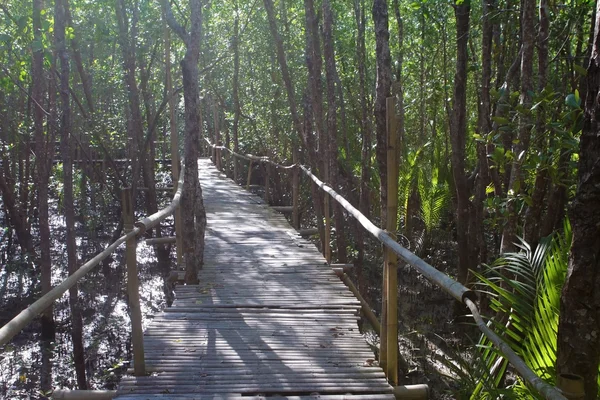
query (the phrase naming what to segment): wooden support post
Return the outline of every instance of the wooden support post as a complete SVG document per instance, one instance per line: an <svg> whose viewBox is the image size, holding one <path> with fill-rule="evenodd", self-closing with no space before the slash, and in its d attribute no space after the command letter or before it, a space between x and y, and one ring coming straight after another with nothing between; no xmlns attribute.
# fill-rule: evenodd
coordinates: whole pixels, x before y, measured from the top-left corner
<svg viewBox="0 0 600 400"><path fill-rule="evenodd" d="M330 244L331 240L331 228L330 205L330 198L328 194L324 191L324 209L325 227L324 250L324 255L328 263L331 263L331 248Z"/></svg>
<svg viewBox="0 0 600 400"><path fill-rule="evenodd" d="M385 247L385 267L384 271L386 285L387 299L387 310L386 333L387 369L386 374L389 382L393 385L398 385L399 376L398 365L398 307L397 288L398 284L397 271L397 256L390 248ZM396 238L397 222L398 198L398 171L396 146L397 138L396 132L397 124L395 109L395 97L386 98L387 120L387 212L386 229L392 238Z"/></svg>
<svg viewBox="0 0 600 400"><path fill-rule="evenodd" d="M247 179L246 190L249 190L250 188L251 178L253 163L253 161L250 161L249 163Z"/></svg>
<svg viewBox="0 0 600 400"><path fill-rule="evenodd" d="M293 205L292 224L295 229L298 230L300 229L299 213L299 188L300 168L296 165L296 167L292 168L292 199ZM298 161L297 151L295 148L293 151L293 161L295 165Z"/></svg>
<svg viewBox="0 0 600 400"><path fill-rule="evenodd" d="M220 146L221 144L220 132L218 112L218 107L216 103L214 103L213 106L214 132L215 130L214 141L214 146ZM221 150L216 148L215 149L215 164L218 170L221 171L223 170L221 159Z"/></svg>
<svg viewBox="0 0 600 400"><path fill-rule="evenodd" d="M381 334L381 325L371 308L347 275L342 270L341 274L336 273L361 303L361 308L366 318L369 322L377 334Z"/></svg>
<svg viewBox="0 0 600 400"><path fill-rule="evenodd" d="M570 400L583 399L585 398L585 394L584 381L582 377L578 375L572 374L567 374L563 373L558 376L557 383L558 388L566 398Z"/></svg>
<svg viewBox="0 0 600 400"><path fill-rule="evenodd" d="M136 252L137 243L135 237L131 237L126 243L127 284L132 326L132 341L134 357L134 372L136 376L145 376L144 346L143 341L142 318L139 297L139 283L137 271ZM133 230L134 216L133 212L132 193L131 188L123 188L122 193L122 207L125 233L128 233Z"/></svg>
<svg viewBox="0 0 600 400"><path fill-rule="evenodd" d="M216 149L217 153L217 159L216 157L217 163L217 169L221 172L223 172L222 157L222 152L221 148L218 148Z"/></svg>
<svg viewBox="0 0 600 400"><path fill-rule="evenodd" d="M232 153L233 171L233 179L236 185L238 185L239 171L239 161L237 157L233 154Z"/></svg>
<svg viewBox="0 0 600 400"><path fill-rule="evenodd" d="M266 171L265 176L265 183L264 188L265 186L264 199L266 204L268 205L270 200L269 192L270 190L270 177L271 167L269 162L265 162L265 167Z"/></svg>

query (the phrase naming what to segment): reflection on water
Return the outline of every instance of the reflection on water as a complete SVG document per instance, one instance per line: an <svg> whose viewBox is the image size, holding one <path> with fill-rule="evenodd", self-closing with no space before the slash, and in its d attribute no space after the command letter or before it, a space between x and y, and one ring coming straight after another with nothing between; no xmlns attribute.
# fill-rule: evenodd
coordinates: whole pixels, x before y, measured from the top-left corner
<svg viewBox="0 0 600 400"><path fill-rule="evenodd" d="M124 249L123 245L112 256L83 278L79 284L79 299L83 313L86 373L90 389L115 389L120 376L128 366L128 360L132 359L131 330L127 300ZM35 399L43 397L40 391L40 381L41 351L39 341L40 322L36 320L15 337L11 343L0 349L0 399ZM0 326L4 324L40 296L30 267L22 260L7 260L3 255L0 271ZM67 293L55 303L54 314L56 326L56 340L53 344L52 371L53 388L76 389L76 376L73 362L68 297ZM137 257L140 282L140 299L144 329L153 315L165 306L162 277L169 266L159 266L153 249L140 240L138 244ZM98 237L97 230L85 232L81 224L76 224L79 235L77 240L79 263L84 263L109 244L110 236L117 225L102 221L102 237ZM56 217L51 220L52 235L53 285L61 282L67 275L63 218ZM119 216L113 215L104 218L117 222ZM56 215L56 204L51 204L51 214ZM0 252L6 251L6 242L1 242ZM172 225L172 221L167 220L166 225Z"/></svg>

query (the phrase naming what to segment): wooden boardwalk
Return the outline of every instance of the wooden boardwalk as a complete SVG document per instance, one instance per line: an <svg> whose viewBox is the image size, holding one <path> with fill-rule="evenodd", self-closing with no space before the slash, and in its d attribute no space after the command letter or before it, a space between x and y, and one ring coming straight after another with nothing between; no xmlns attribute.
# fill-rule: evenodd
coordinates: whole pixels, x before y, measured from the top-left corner
<svg viewBox="0 0 600 400"><path fill-rule="evenodd" d="M120 385L117 398L121 400L164 399L299 399L395 399L380 367L373 366L374 355L358 330L357 317L360 306L358 301L326 264L324 258L311 243L301 238L282 216L266 206L260 198L245 191L217 171L208 160L200 160L200 173L208 219L205 264L199 275L199 286L179 286L176 290L176 299L172 307L157 315L145 332L144 340L146 364L149 377L124 377Z"/></svg>

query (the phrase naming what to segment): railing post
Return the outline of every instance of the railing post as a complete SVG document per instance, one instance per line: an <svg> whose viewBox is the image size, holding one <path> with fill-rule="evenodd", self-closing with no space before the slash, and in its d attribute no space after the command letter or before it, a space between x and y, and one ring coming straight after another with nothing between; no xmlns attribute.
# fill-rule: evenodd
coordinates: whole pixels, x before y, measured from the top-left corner
<svg viewBox="0 0 600 400"><path fill-rule="evenodd" d="M132 331L132 340L134 360L134 372L135 376L145 376L145 371L144 348L143 340L142 319L139 298L139 284L136 261L136 249L137 245L136 238L134 237L126 241L127 285L131 317ZM128 233L133 230L134 218L132 200L132 192L131 188L124 188L122 191L122 208L125 232Z"/></svg>
<svg viewBox="0 0 600 400"><path fill-rule="evenodd" d="M253 162L252 159L249 163L247 179L246 190L249 190L250 188L251 178L252 172Z"/></svg>
<svg viewBox="0 0 600 400"><path fill-rule="evenodd" d="M399 376L398 365L398 307L397 288L398 284L397 269L397 256L390 248L385 247L385 256L384 279L386 287L387 299L387 308L386 335L387 369L386 374L389 382L393 385L398 385ZM397 138L396 132L397 124L395 109L395 97L386 98L387 120L387 212L386 229L389 235L395 239L397 227L398 193L398 171L396 146Z"/></svg>
<svg viewBox="0 0 600 400"><path fill-rule="evenodd" d="M292 223L295 229L298 230L300 229L299 214L299 180L300 168L296 165L292 170L292 200L293 206Z"/></svg>
<svg viewBox="0 0 600 400"><path fill-rule="evenodd" d="M266 169L265 178L265 188L264 199L266 204L269 205L269 201L270 199L269 195L270 187L270 174L271 170L269 162L265 162L265 171Z"/></svg>
<svg viewBox="0 0 600 400"><path fill-rule="evenodd" d="M214 140L214 146L220 146L221 144L220 132L218 112L218 107L215 102L213 105L213 114L215 135ZM221 152L219 148L215 147L215 164L218 170L222 172Z"/></svg>
<svg viewBox="0 0 600 400"><path fill-rule="evenodd" d="M325 227L324 250L324 255L326 259L329 264L331 263L331 248L330 244L331 240L331 228L330 205L330 198L328 193L324 192L324 209Z"/></svg>
<svg viewBox="0 0 600 400"><path fill-rule="evenodd" d="M300 168L298 164L298 153L297 146L293 146L292 155L292 160L295 165L292 169L292 203L293 207L292 222L293 226L296 230L300 230L299 211L299 194L300 172Z"/></svg>
<svg viewBox="0 0 600 400"><path fill-rule="evenodd" d="M240 183L238 183L239 171L239 161L236 155L232 153L231 157L233 162L233 179L236 185ZM234 150L235 152L235 147Z"/></svg>

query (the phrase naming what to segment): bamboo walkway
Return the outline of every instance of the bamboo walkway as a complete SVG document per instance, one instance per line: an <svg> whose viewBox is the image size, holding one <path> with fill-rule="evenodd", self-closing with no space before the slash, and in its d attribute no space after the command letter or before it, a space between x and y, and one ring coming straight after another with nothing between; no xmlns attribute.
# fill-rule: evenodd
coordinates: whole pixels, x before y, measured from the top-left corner
<svg viewBox="0 0 600 400"><path fill-rule="evenodd" d="M301 238L282 215L269 208L260 198L245 191L217 171L207 159L200 160L200 173L208 219L205 264L199 275L199 286L179 286L176 290L176 299L172 307L157 315L144 334L146 367L150 375L143 377L124 376L118 391L118 400L165 399L189 400L222 399L319 399L330 400L353 399L395 399L380 367L373 366L374 355L358 330L357 321L360 304L328 266L323 257L311 243Z"/></svg>

